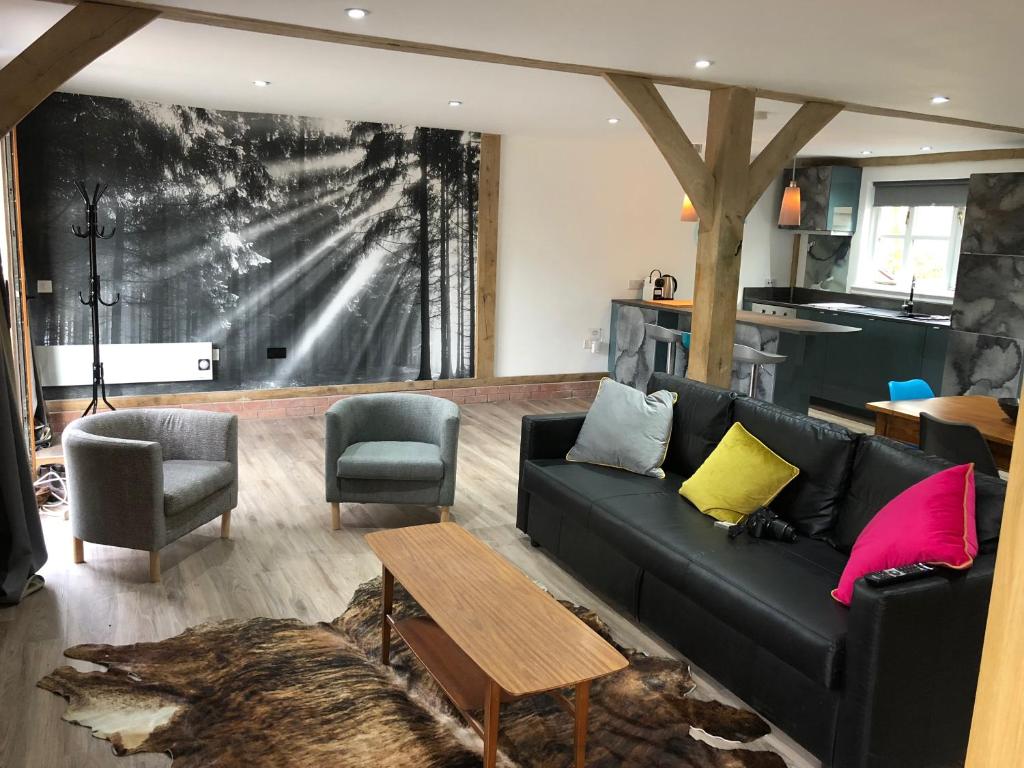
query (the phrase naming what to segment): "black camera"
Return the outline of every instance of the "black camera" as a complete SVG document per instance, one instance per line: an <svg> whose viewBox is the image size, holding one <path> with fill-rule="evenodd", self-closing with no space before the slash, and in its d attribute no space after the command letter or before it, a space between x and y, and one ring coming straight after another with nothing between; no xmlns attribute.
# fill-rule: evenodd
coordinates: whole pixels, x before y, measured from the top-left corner
<svg viewBox="0 0 1024 768"><path fill-rule="evenodd" d="M736 538L745 531L754 538L761 538L785 542L792 542L796 540L796 530L766 507L762 507L749 515L741 522L731 527L728 534L730 538Z"/></svg>

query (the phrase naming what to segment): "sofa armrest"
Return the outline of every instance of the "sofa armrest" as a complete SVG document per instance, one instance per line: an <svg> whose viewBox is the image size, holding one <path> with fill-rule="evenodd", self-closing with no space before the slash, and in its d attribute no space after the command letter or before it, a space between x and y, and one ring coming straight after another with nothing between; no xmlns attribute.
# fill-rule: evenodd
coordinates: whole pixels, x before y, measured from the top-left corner
<svg viewBox="0 0 1024 768"><path fill-rule="evenodd" d="M519 473L520 482L517 507L517 527L526 532L528 516L528 499L522 487L522 481L524 466L527 460L564 458L576 441L586 416L585 411L576 413L535 415L524 416L522 422Z"/></svg>
<svg viewBox="0 0 1024 768"><path fill-rule="evenodd" d="M909 768L960 764L966 752L996 557L985 553L965 572L941 572L928 578L878 589L870 587L863 579L857 582L851 606L844 689L833 764L835 768Z"/></svg>
<svg viewBox="0 0 1024 768"><path fill-rule="evenodd" d="M163 458L161 446L158 442L107 437L69 429L63 439L66 460L71 522L74 537L90 542L153 551L164 546L166 529L163 502Z"/></svg>
<svg viewBox="0 0 1024 768"><path fill-rule="evenodd" d="M454 504L457 468L458 445L460 426L460 409L456 404L445 400L440 400L439 416L435 420L435 428L437 435L437 442L445 468L444 475L439 493L439 506L450 506Z"/></svg>
<svg viewBox="0 0 1024 768"><path fill-rule="evenodd" d="M357 406L354 400L339 400L329 407L325 415L325 492L327 501L335 502L340 500L337 478L337 462L348 446L357 441L355 435L357 428Z"/></svg>

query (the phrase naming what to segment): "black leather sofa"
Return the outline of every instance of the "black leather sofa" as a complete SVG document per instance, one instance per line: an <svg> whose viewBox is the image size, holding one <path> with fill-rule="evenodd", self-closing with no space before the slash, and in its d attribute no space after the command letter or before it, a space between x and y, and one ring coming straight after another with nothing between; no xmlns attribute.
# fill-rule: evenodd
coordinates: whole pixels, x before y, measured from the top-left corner
<svg viewBox="0 0 1024 768"><path fill-rule="evenodd" d="M860 581L849 609L830 598L854 542L873 514L902 490L951 464L880 436L859 436L839 426L728 391L658 373L649 387L679 392L664 480L564 460L583 423L584 414L528 416L523 419L517 526L590 585L620 605L828 765L837 768L933 768L963 764L979 666L1005 491L1002 480L977 475L977 519L981 553L966 572L941 571L922 580L875 589ZM794 544L743 537L731 539L677 493L680 483L697 468L735 420L802 471L771 506L801 533Z"/></svg>

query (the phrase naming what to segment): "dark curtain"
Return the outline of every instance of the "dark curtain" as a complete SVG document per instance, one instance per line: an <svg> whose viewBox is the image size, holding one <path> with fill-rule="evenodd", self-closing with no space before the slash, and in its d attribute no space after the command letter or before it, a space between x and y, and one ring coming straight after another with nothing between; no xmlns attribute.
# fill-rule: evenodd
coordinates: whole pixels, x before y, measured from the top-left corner
<svg viewBox="0 0 1024 768"><path fill-rule="evenodd" d="M28 581L48 559L33 488L28 454L22 429L16 396L10 328L7 312L8 302L3 300L5 312L0 313L0 384L0 605L11 605L20 602Z"/></svg>

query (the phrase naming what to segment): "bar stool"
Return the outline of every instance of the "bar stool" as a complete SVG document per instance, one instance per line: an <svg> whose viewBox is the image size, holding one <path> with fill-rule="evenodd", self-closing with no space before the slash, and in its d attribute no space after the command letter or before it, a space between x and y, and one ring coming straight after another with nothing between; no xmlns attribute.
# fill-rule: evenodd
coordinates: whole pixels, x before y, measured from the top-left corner
<svg viewBox="0 0 1024 768"><path fill-rule="evenodd" d="M786 361L787 356L767 352L745 345L733 343L733 358L734 362L746 363L751 365L750 381L747 394L751 397L755 397L757 384L762 366L780 364ZM681 342L684 347L689 348L691 339L691 332L681 332Z"/></svg>
<svg viewBox="0 0 1024 768"><path fill-rule="evenodd" d="M747 363L751 365L750 380L747 396L755 397L757 385L759 379L762 366L767 365L776 365L786 361L787 356L767 352L741 344L733 344L733 356L734 362Z"/></svg>
<svg viewBox="0 0 1024 768"><path fill-rule="evenodd" d="M676 329L668 328L654 324L646 323L644 326L646 337L657 342L664 342L668 344L668 351L666 365L666 372L673 375L675 371L676 349L676 345L682 343L683 332Z"/></svg>

